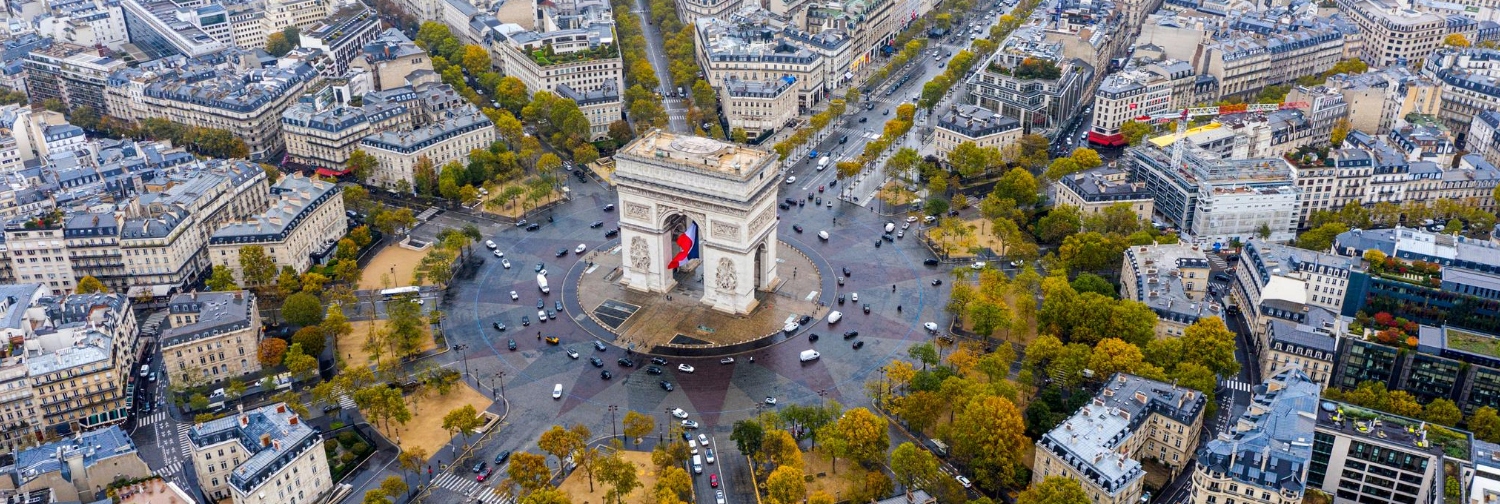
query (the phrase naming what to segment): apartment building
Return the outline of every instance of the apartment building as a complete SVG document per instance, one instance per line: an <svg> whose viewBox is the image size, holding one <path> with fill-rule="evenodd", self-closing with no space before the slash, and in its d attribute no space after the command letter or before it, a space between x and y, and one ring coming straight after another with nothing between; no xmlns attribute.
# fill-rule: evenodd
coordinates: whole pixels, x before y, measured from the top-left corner
<svg viewBox="0 0 1500 504"><path fill-rule="evenodd" d="M271 67L243 70L229 65L209 66L200 62L189 62L177 70L161 73L121 72L111 77L111 94L121 95L111 103L129 110L117 112L111 108L111 114L139 120L150 117L164 118L189 126L226 130L247 143L251 160L264 160L284 149L281 127L282 113L293 104L317 75L317 71L307 64L298 64L289 68Z"/></svg>
<svg viewBox="0 0 1500 504"><path fill-rule="evenodd" d="M1496 207L1493 193L1500 176L1494 165L1477 154L1466 154L1455 167L1451 168L1452 143L1427 128L1407 126L1391 131L1390 140L1370 136L1358 131L1350 133L1345 142L1345 148L1332 150L1324 159L1295 159L1293 166L1297 173L1297 185L1301 195L1299 226L1304 227L1312 212L1338 210L1351 202L1369 206L1378 203L1430 202L1442 199L1461 201L1488 210Z"/></svg>
<svg viewBox="0 0 1500 504"><path fill-rule="evenodd" d="M362 139L359 147L376 158L378 166L368 178L368 183L399 191L414 189L414 170L418 160L424 158L437 167L454 160L465 160L473 149L486 148L497 138L494 124L476 108L470 105L459 108L442 111L434 122L410 130L377 132Z"/></svg>
<svg viewBox="0 0 1500 504"><path fill-rule="evenodd" d="M119 224L113 214L77 213L65 217L63 224L63 233L65 245L74 274L80 279L86 276L92 276L99 280L109 289L116 292L124 292L130 284L129 273L126 268L119 244Z"/></svg>
<svg viewBox="0 0 1500 504"><path fill-rule="evenodd" d="M619 90L609 83L589 91L577 91L565 84L557 85L556 92L560 97L574 101L580 111L589 122L591 140L598 140L608 136L608 129L612 123L623 120L623 103ZM726 110L726 115L731 114Z"/></svg>
<svg viewBox="0 0 1500 504"><path fill-rule="evenodd" d="M1021 124L1016 120L973 105L957 104L944 111L938 112L932 139L933 154L946 161L950 152L960 144L971 143L980 148L1004 149L1018 141L1021 136Z"/></svg>
<svg viewBox="0 0 1500 504"><path fill-rule="evenodd" d="M410 81L409 77L418 72L429 72L433 71L430 55L423 49L417 46L397 29L391 28L382 32L370 43L364 46L362 55L358 55L349 63L350 68L368 70L371 76L371 89L378 91L418 84Z"/></svg>
<svg viewBox="0 0 1500 504"><path fill-rule="evenodd" d="M1470 124L1464 139L1465 150L1473 154L1478 155L1491 164L1500 163L1500 111L1488 110L1476 114Z"/></svg>
<svg viewBox="0 0 1500 504"><path fill-rule="evenodd" d="M404 130L412 128L412 115L405 105L378 100L365 101L358 107L339 105L332 96L333 87L327 87L319 92L305 95L282 114L282 132L287 155L292 159L305 164L339 170L346 168L348 159L361 140L375 131Z"/></svg>
<svg viewBox="0 0 1500 504"><path fill-rule="evenodd" d="M1347 324L1337 313L1318 307L1308 307L1305 318L1296 321L1272 317L1266 327L1266 347L1259 352L1261 376L1273 376L1290 369L1299 370L1310 380L1322 387L1329 386L1334 368L1339 338L1347 332Z"/></svg>
<svg viewBox="0 0 1500 504"><path fill-rule="evenodd" d="M730 82L769 82L787 77L791 78L797 101L797 115L810 113L814 105L822 101L828 88L825 80L827 63L821 54L780 34L787 26L783 20L769 12L749 5L725 18L699 18L695 25L697 39L696 57L706 76L706 80L723 96L729 92L726 87Z"/></svg>
<svg viewBox="0 0 1500 504"><path fill-rule="evenodd" d="M37 418L44 431L54 433L87 430L124 422L128 413L127 400L128 371L135 368L137 353L136 340L138 335L135 317L128 298L121 294L87 294L62 297L46 303L49 326L36 330L34 336L25 340L25 360L39 414Z"/></svg>
<svg viewBox="0 0 1500 504"><path fill-rule="evenodd" d="M333 13L332 9L340 3L324 0L230 0L222 2L228 13L232 36L230 40L224 43L248 49L264 48L270 34L281 32L290 27L297 27L301 33L315 28L318 23ZM289 40L294 45L298 44L299 40Z"/></svg>
<svg viewBox="0 0 1500 504"><path fill-rule="evenodd" d="M1046 40L1060 44L1063 59L1076 59L1084 62L1094 69L1109 69L1114 58L1126 56L1128 51L1127 45L1134 40L1134 32L1139 31L1139 25L1123 25L1125 13L1118 11L1118 4L1098 2L1067 2L1050 9L1046 21L1037 26L1044 31ZM1093 93L1099 82L1097 78L1087 84L1086 95Z"/></svg>
<svg viewBox="0 0 1500 504"><path fill-rule="evenodd" d="M1407 504L1438 502L1445 491L1444 465L1450 463L1462 471L1471 465L1473 438L1470 432L1447 428L1423 421L1335 401L1323 400L1329 407L1318 407L1312 446L1313 455L1307 476L1307 485L1334 497L1336 502L1385 502Z"/></svg>
<svg viewBox="0 0 1500 504"><path fill-rule="evenodd" d="M78 502L91 500L119 480L135 480L152 476L153 472L140 457L137 449L127 433L118 426L110 426L105 428L83 432L38 446L15 452L11 464L0 468L8 478L9 487L21 495L32 495L37 492L50 495L51 499L40 502Z"/></svg>
<svg viewBox="0 0 1500 504"><path fill-rule="evenodd" d="M738 0L676 0L677 12L680 19L684 24L694 24L699 18L721 18L741 8L742 2Z"/></svg>
<svg viewBox="0 0 1500 504"><path fill-rule="evenodd" d="M1372 67L1398 66L1412 65L1422 59L1427 58L1437 49L1448 32L1446 18L1430 12L1411 9L1395 0L1336 0L1337 7L1355 23L1363 39L1363 49L1359 57Z"/></svg>
<svg viewBox="0 0 1500 504"><path fill-rule="evenodd" d="M143 194L125 207L126 222L122 229L121 244L127 267L136 283L132 287L138 295L149 291L157 297L163 297L196 281L210 269L205 247L213 233L226 224L246 219L268 206L269 193L265 172L257 165L240 161L217 161L197 165L163 191Z"/></svg>
<svg viewBox="0 0 1500 504"><path fill-rule="evenodd" d="M1142 496L1144 471L1137 459L1147 457L1155 458L1175 475L1185 467L1197 447L1206 401L1201 392L1118 372L1109 379L1091 401L1037 441L1032 476L1033 484L1048 477L1057 476L1078 481L1095 504L1136 504Z"/></svg>
<svg viewBox="0 0 1500 504"><path fill-rule="evenodd" d="M1078 114L1091 91L1096 69L1082 60L1065 58L1063 54L1063 44L1047 40L1043 29L1037 26L1025 26L1017 29L1001 43L999 48L966 83L978 106L1004 116L1019 119L1023 133L1048 135Z"/></svg>
<svg viewBox="0 0 1500 504"><path fill-rule="evenodd" d="M1234 273L1230 294L1234 304L1240 308L1260 348L1267 348L1266 327L1272 319L1281 319L1307 325L1309 309L1321 308L1337 314L1344 314L1350 292L1354 290L1358 275L1367 272L1366 265L1359 259L1313 251L1256 240L1242 246L1240 264Z"/></svg>
<svg viewBox="0 0 1500 504"><path fill-rule="evenodd" d="M1172 169L1172 155L1153 146L1127 148L1126 160L1135 180L1142 181L1155 200L1155 211L1202 243L1228 243L1235 240L1243 242L1255 237L1276 242L1290 241L1295 235L1296 225L1297 194L1293 172L1287 161L1281 158L1234 160L1219 159L1193 147L1186 148L1183 156L1184 168Z"/></svg>
<svg viewBox="0 0 1500 504"><path fill-rule="evenodd" d="M1190 497L1192 504L1216 504L1234 502L1253 502L1267 504L1300 504L1305 496L1313 453L1313 442L1320 391L1317 383L1297 369L1289 369L1271 376L1266 382L1255 387L1255 393L1245 412L1215 439L1208 441L1198 453Z"/></svg>
<svg viewBox="0 0 1500 504"><path fill-rule="evenodd" d="M331 64L321 70L325 76L336 77L345 75L350 67L350 62L363 54L366 45L376 40L381 31L381 21L374 11L360 2L352 2L333 12L329 16L310 28L300 32L300 46L305 49L321 50Z"/></svg>
<svg viewBox="0 0 1500 504"><path fill-rule="evenodd" d="M57 41L85 47L105 47L119 52L128 40L124 24L123 10L116 2L82 0L84 1L56 2L48 3L47 7L49 16L41 16L35 19L37 33L50 37Z"/></svg>
<svg viewBox="0 0 1500 504"><path fill-rule="evenodd" d="M1452 166L1456 149L1452 134L1436 117L1413 114L1404 117L1390 132L1387 138L1391 146L1404 154L1408 162L1431 162L1440 168Z"/></svg>
<svg viewBox="0 0 1500 504"><path fill-rule="evenodd" d="M121 0L127 34L130 42L152 59L176 55L194 58L215 54L230 47L233 39L226 10L220 5L207 5L200 9L184 11L179 18L179 5L172 0Z"/></svg>
<svg viewBox="0 0 1500 504"><path fill-rule="evenodd" d="M57 42L48 47L35 49L25 54L22 64L26 71L27 90L33 103L38 103L50 99L60 100L70 111L86 106L100 112L105 111L104 91L108 77L126 66L125 62L102 56L97 49Z"/></svg>
<svg viewBox="0 0 1500 504"><path fill-rule="evenodd" d="M795 78L789 76L765 81L745 81L731 77L719 87L724 93L721 100L725 118L731 130L743 129L751 140L767 137L773 132L790 124L798 117L798 98Z"/></svg>
<svg viewBox="0 0 1500 504"><path fill-rule="evenodd" d="M207 253L213 266L223 266L233 273L237 281L244 282L239 260L239 249L254 244L263 247L278 269L289 266L300 275L330 255L340 238L347 234L348 226L340 187L335 183L295 174L283 178L270 187L271 201L267 209L242 221L225 225L213 233L208 242Z"/></svg>
<svg viewBox="0 0 1500 504"><path fill-rule="evenodd" d="M188 432L194 469L203 493L213 500L228 499L235 504L267 504L276 503L299 504L318 502L334 487L323 447L323 437L319 430L309 426L283 402L194 425Z"/></svg>
<svg viewBox="0 0 1500 504"><path fill-rule="evenodd" d="M257 358L261 321L255 296L250 292L241 290L229 292L197 292L175 295L167 302L169 327L163 330L159 338L163 367L173 383L187 384L216 382L235 378L260 371L262 367Z"/></svg>
<svg viewBox="0 0 1500 504"><path fill-rule="evenodd" d="M24 348L15 348L0 355L0 444L7 452L14 453L22 448L35 445L44 435L38 404L31 383L29 369L25 362ZM0 333L6 341L24 340L35 335L35 329L46 322L45 312L29 311L41 305L42 300L52 298L53 292L43 284L29 283L0 285Z"/></svg>
<svg viewBox="0 0 1500 504"><path fill-rule="evenodd" d="M520 79L530 92L545 90L555 92L559 85L565 85L577 92L590 92L607 87L617 90L625 89L623 77L624 65L614 30L612 10L608 2L578 2L565 5L537 6L536 29L510 32L490 43L491 56L498 61L505 74Z"/></svg>
<svg viewBox="0 0 1500 504"><path fill-rule="evenodd" d="M1492 241L1402 227L1391 229L1352 230L1335 237L1333 251L1355 261L1370 250L1379 250L1387 256L1389 264L1371 265L1372 270L1351 279L1350 298L1343 313L1350 316L1360 309L1371 315L1383 311L1419 324L1457 326L1485 332L1500 332L1500 310L1493 301L1498 297L1496 286L1500 279L1500 244ZM1409 276L1375 274L1397 265L1415 264L1419 261L1426 264L1420 274Z"/></svg>
<svg viewBox="0 0 1500 504"><path fill-rule="evenodd" d="M1470 127L1475 117L1485 111L1500 110L1500 87L1493 84L1493 79L1500 76L1500 51L1485 49L1462 49L1444 48L1430 55L1423 68L1424 74L1432 75L1441 85L1441 102L1438 115L1452 131L1463 131Z"/></svg>
<svg viewBox="0 0 1500 504"><path fill-rule="evenodd" d="M1171 76L1159 74L1142 69L1132 69L1105 76L1094 96L1095 118L1088 133L1089 141L1094 144L1115 146L1124 145L1126 142L1119 127L1128 121L1169 111L1173 107L1172 93L1173 89Z"/></svg>
<svg viewBox="0 0 1500 504"><path fill-rule="evenodd" d="M1206 317L1222 317L1222 308L1209 297L1210 269L1206 251L1194 244L1178 243L1178 244L1133 246L1126 249L1123 255L1121 274L1121 298L1140 302L1150 307L1157 315L1156 333L1159 338L1181 337L1187 327Z"/></svg>
<svg viewBox="0 0 1500 504"><path fill-rule="evenodd" d="M5 225L5 243L9 253L13 275L16 281L23 283L44 283L56 292L66 293L73 290L77 281L65 243L60 214L51 214L41 218L12 220Z"/></svg>
<svg viewBox="0 0 1500 504"><path fill-rule="evenodd" d="M1154 201L1151 193L1147 191L1144 182L1129 182L1129 174L1126 170L1105 166L1068 175L1059 180L1055 197L1058 205L1070 205L1079 208L1082 214L1086 216L1100 213L1115 205L1124 204L1141 220L1152 220L1154 213Z"/></svg>

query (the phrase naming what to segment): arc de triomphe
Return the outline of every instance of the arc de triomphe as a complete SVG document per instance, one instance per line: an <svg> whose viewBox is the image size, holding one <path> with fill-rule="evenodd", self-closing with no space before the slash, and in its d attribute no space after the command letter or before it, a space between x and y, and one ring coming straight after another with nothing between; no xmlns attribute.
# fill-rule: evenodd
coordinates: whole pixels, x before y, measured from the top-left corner
<svg viewBox="0 0 1500 504"><path fill-rule="evenodd" d="M704 293L701 301L724 313L747 314L757 305L754 290L771 290L780 282L777 273L777 179L773 154L707 138L678 135L654 129L626 146L615 155L616 167L613 177L618 189L622 248L622 284L635 291L666 293L677 284L668 263L681 251L676 240L695 222Z"/></svg>

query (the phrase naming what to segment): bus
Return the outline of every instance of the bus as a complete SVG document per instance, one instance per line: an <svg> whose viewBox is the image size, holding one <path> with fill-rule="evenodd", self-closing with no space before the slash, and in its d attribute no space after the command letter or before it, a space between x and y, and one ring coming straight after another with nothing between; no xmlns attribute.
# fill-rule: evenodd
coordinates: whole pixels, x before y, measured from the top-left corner
<svg viewBox="0 0 1500 504"><path fill-rule="evenodd" d="M411 296L418 296L420 293L420 286L408 286L406 287L402 287L386 289L382 290L379 292L383 300L388 301L398 297L410 295Z"/></svg>

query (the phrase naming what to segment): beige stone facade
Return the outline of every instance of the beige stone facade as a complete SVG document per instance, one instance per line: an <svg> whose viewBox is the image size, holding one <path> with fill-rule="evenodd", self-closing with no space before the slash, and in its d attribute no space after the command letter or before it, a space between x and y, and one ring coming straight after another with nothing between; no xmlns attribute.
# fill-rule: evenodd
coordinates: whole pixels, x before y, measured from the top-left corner
<svg viewBox="0 0 1500 504"><path fill-rule="evenodd" d="M1441 43L1447 32L1446 18L1433 13L1413 10L1391 0L1337 0L1338 9L1347 15L1358 27L1363 39L1363 51L1360 58L1372 67L1395 66L1400 60L1410 65L1429 56Z"/></svg>
<svg viewBox="0 0 1500 504"><path fill-rule="evenodd" d="M35 400L40 408L40 422L47 431L54 432L57 427L67 426L73 429L91 429L122 422L126 419L127 371L135 368L137 331L136 320L128 299L118 294L68 295L58 307L61 317L53 321L58 329L50 332L39 332L27 341L27 365ZM71 349L67 352L57 352L63 348Z"/></svg>
<svg viewBox="0 0 1500 504"><path fill-rule="evenodd" d="M950 152L959 145L965 143L973 143L976 147L1002 149L1014 144L1023 135L1020 123L1015 120L972 105L958 105L938 115L933 137L933 144L935 155L946 161Z"/></svg>
<svg viewBox="0 0 1500 504"><path fill-rule="evenodd" d="M284 403L278 403L194 425L188 434L194 469L204 493L212 500L227 499L234 504L308 504L318 502L326 496L333 486L323 446L323 437L318 430L303 423L301 418Z"/></svg>
<svg viewBox="0 0 1500 504"><path fill-rule="evenodd" d="M162 363L172 382L181 384L217 382L257 372L261 369L257 354L261 324L255 296L247 291L178 294L168 302L169 315L167 320L170 325L160 336Z"/></svg>
<svg viewBox="0 0 1500 504"><path fill-rule="evenodd" d="M268 209L243 221L220 227L209 240L207 251L211 264L228 268L238 280L243 281L243 274L239 260L240 248L253 245L262 247L278 268L290 267L299 274L307 271L312 265L314 256L323 257L332 251L337 241L347 233L348 227L341 191L337 184L299 175L286 176L271 187L273 199Z"/></svg>
<svg viewBox="0 0 1500 504"><path fill-rule="evenodd" d="M470 106L464 109L453 111L451 116L411 131L380 132L362 139L359 147L376 158L378 165L368 179L368 183L390 189L414 189L414 171L419 159L425 158L437 167L454 160L465 161L472 150L488 147L496 138L495 126L476 109Z"/></svg>

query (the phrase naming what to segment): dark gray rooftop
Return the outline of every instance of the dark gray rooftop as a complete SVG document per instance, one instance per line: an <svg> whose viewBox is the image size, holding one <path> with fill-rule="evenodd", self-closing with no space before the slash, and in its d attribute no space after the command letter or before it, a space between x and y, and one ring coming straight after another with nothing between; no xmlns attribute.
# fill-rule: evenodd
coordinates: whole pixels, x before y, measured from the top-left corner
<svg viewBox="0 0 1500 504"><path fill-rule="evenodd" d="M1298 369L1288 369L1272 377L1264 383L1256 386L1252 403L1234 425L1199 449L1198 462L1213 473L1226 474L1239 483L1279 493L1284 490L1300 495L1306 488L1306 469L1311 458L1320 386Z"/></svg>

